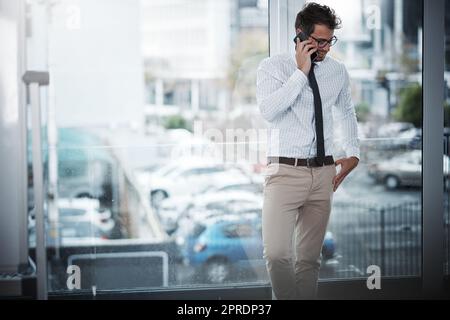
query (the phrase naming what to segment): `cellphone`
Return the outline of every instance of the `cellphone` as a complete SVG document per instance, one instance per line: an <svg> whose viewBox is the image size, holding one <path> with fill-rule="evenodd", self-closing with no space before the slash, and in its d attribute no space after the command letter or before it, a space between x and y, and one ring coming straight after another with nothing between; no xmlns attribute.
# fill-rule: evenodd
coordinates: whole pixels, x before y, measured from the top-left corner
<svg viewBox="0 0 450 320"><path fill-rule="evenodd" d="M299 41L304 41L308 39L309 37L304 34L303 32L299 32L294 38L293 40L295 44L297 44L296 39L298 38L301 40ZM311 61L315 61L315 60L317 57L317 51L313 53L312 53L310 57L311 57Z"/></svg>

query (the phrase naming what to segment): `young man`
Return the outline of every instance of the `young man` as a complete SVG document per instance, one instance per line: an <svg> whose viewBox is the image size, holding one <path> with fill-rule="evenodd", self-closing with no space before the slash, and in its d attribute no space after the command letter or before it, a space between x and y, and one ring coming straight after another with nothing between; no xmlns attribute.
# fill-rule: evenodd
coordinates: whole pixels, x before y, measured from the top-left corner
<svg viewBox="0 0 450 320"><path fill-rule="evenodd" d="M329 218L333 193L344 179L359 163L359 145L355 112L351 97L348 74L344 64L326 55L337 39L334 35L334 30L340 27L340 20L329 7L309 2L298 14L295 22L296 34L303 32L308 40L300 41L297 37L295 54L281 54L262 60L257 72L257 101L262 115L269 124L268 149L268 163L264 182L263 229L264 256L276 299L316 299L318 277L321 259L321 250ZM332 105L341 114L338 120L342 126L344 135L343 147L347 157L335 161L332 154L333 132ZM310 56L314 53L318 53L313 63ZM341 166L338 174L336 169L337 165Z"/></svg>

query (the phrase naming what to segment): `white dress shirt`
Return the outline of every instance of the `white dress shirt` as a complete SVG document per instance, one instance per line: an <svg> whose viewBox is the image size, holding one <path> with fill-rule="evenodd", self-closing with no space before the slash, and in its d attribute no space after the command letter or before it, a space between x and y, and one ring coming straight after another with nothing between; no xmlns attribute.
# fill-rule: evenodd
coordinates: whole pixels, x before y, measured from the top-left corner
<svg viewBox="0 0 450 320"><path fill-rule="evenodd" d="M311 158L317 155L316 133L314 119L314 102L312 89L310 88L307 76L297 68L295 53L291 54L277 54L262 60L257 70L257 87L256 94L258 106L263 117L269 123L267 156L299 158ZM344 64L327 55L323 61L318 62L314 70L319 88L322 104L325 152L326 155L333 155L333 105L336 112L335 119L342 127L343 140L342 147L347 157L354 156L360 158L359 142L355 110L352 102L350 89L349 76Z"/></svg>

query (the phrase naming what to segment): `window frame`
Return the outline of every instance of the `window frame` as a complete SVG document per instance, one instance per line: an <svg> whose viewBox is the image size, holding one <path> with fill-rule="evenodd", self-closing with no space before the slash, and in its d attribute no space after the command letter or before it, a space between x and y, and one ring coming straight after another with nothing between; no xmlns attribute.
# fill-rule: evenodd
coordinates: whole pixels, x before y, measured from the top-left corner
<svg viewBox="0 0 450 320"><path fill-rule="evenodd" d="M433 1L423 1L423 71L422 75L423 85L423 97L422 198L422 277L386 279L382 292L369 291L365 286L366 282L362 279L338 280L319 280L319 287L325 291L322 298L360 298L389 297L394 298L424 295L431 296L442 293L445 280L443 266L444 257L443 246L444 230L442 225L443 207L443 179L442 164L443 145L441 141L443 129L443 118L442 107L444 100L442 89L444 66L444 43L441 36L445 33L444 24L445 0L435 0ZM161 297L192 298L242 297L247 299L264 298L270 299L271 295L270 285L261 285L221 287L181 290L167 289L152 291L120 291L112 293L98 293L98 297L109 298L119 297L124 298ZM290 49L290 42L295 16L292 12L297 12L305 1L285 0L270 0L269 5L269 55L285 52ZM18 18L20 38L23 42L19 48L19 72L24 72L25 12ZM96 298L88 293L59 292L49 294L49 299L74 298ZM22 242L20 253L25 252L29 245ZM19 106L24 106L24 92ZM25 0L20 0L20 7L24 8ZM26 182L26 169L21 175ZM22 224L21 233L27 230ZM24 135L21 140L27 141ZM443 247L441 251L434 249ZM26 192L24 186L21 191Z"/></svg>

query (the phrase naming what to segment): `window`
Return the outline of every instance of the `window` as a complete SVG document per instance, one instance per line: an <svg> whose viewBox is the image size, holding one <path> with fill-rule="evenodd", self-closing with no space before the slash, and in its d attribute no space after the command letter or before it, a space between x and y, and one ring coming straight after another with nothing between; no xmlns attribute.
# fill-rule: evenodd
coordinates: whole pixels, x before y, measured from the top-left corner
<svg viewBox="0 0 450 320"><path fill-rule="evenodd" d="M216 265L224 272L246 260L263 261L259 225L237 224L221 229L223 221L236 219L247 214L260 215L262 206L261 173L265 160L265 123L259 114L255 99L255 76L258 63L269 54L268 1L254 1L243 7L233 0L153 1L96 0L52 3L28 1L34 31L28 39L29 61L40 58L39 44L47 38L49 50L46 63L53 79L47 100L49 115L48 177L46 184L56 197L48 199L48 241L58 254L49 257L49 291L68 291L66 269L72 262L81 264L82 290L136 289L136 279L117 279L116 273L132 270L150 275L145 283L148 288L255 282L268 283L263 270L250 278L246 269L219 278L198 276L206 266ZM331 56L344 62L350 74L352 94L359 126L362 158L358 167L344 182L335 194L323 262L320 278L365 278L368 265L379 265L384 276L413 276L421 274L421 159L422 88L421 25L421 0L412 0L393 6L393 2L354 0L349 8L348 0L322 1L334 8L343 21L343 28L335 31L339 41L330 51ZM72 210L81 212L85 198L98 201L97 213L75 223L59 224L67 211L58 206L58 199L72 199ZM336 130L335 158L343 156L340 131ZM226 161L226 169L211 166L210 159ZM246 237L246 241L236 241L228 248L226 240ZM294 29L292 25L284 36L293 39ZM220 230L225 230L228 238L220 238ZM154 269L147 268L150 259ZM51 10L41 10L48 5Z"/></svg>
<svg viewBox="0 0 450 320"><path fill-rule="evenodd" d="M231 248L224 245L225 237L220 237L221 219L235 219L239 216L238 207L249 204L254 211L261 212L253 188L243 188L240 198L221 199L219 187L248 183L259 176L255 164L246 162L246 171L237 159L225 161L219 154L232 146L244 146L248 143L229 143L224 138L228 128L250 129L262 127L255 99L256 69L260 61L269 55L268 0L252 1L242 7L235 0L166 1L144 0L135 1L109 0L57 2L29 0L27 4L29 14L27 48L30 70L38 62L49 70L52 79L45 105L49 121L44 129L48 135L46 149L47 189L53 196L46 199L47 217L46 225L49 250L48 288L50 292L64 292L70 290L88 290L151 288L212 284L221 285L232 282L236 284L251 281L244 272L237 270L234 278L227 275L220 278L198 276L212 261L232 263L261 255L260 240L251 244L235 242ZM81 289L67 287L67 267L78 264L81 274ZM250 232L244 225L234 230L239 237ZM214 190L207 199L199 192L210 187ZM117 273L142 275L141 283L135 276L117 277ZM48 48L47 56L39 54L43 42ZM252 143L259 143L260 135Z"/></svg>
<svg viewBox="0 0 450 320"><path fill-rule="evenodd" d="M422 1L405 1L398 5L391 1L354 1L350 6L348 1L317 1L333 7L342 20L342 28L334 31L339 40L331 49L329 55L342 61L346 66L350 76L352 96L359 128L361 158L358 166L344 181L334 195L332 211L328 228L336 244L336 252L333 258L322 261L321 278L355 278L368 277L367 268L371 265L379 266L383 276L421 276L421 235L422 155L421 147L422 133L422 82L422 58L421 54L422 36ZM335 153L337 157L344 156L340 142L339 123L335 123L338 134L335 138Z"/></svg>

